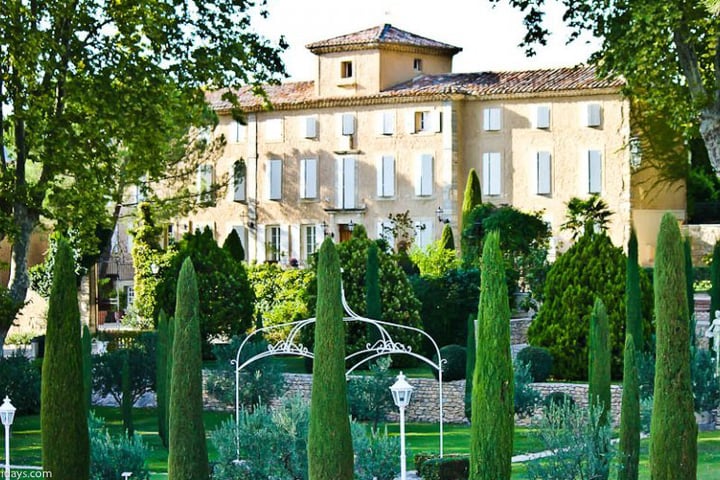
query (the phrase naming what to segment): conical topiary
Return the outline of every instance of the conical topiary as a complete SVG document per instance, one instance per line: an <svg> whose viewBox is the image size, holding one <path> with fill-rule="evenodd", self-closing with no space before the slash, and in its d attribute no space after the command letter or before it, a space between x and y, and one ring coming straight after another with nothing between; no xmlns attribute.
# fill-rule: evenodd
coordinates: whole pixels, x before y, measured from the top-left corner
<svg viewBox="0 0 720 480"><path fill-rule="evenodd" d="M235 229L232 229L223 244L222 248L229 253L232 258L238 262L241 262L245 260L245 252L240 238Z"/></svg>
<svg viewBox="0 0 720 480"><path fill-rule="evenodd" d="M166 363L166 373L165 396L165 421L166 437L164 443L164 447L169 447L169 438L170 434L169 425L170 399L170 395L172 382L173 352L175 325L174 317L168 317L167 336L167 345L166 350L167 354Z"/></svg>
<svg viewBox="0 0 720 480"><path fill-rule="evenodd" d="M639 377L637 363L637 353L635 349L633 335L627 334L624 353L624 369L622 403L621 408L619 451L619 461L618 480L637 480L638 476L641 427L639 397Z"/></svg>
<svg viewBox="0 0 720 480"><path fill-rule="evenodd" d="M465 415L469 422L472 418L472 389L476 357L476 335L475 322L476 318L469 314L467 322L466 356L465 398L464 399L465 407Z"/></svg>
<svg viewBox="0 0 720 480"><path fill-rule="evenodd" d="M199 306L198 291L195 270L190 258L185 258L178 277L175 314L175 328L173 344L173 358L182 361L174 361L172 367L172 381L170 391L168 476L171 480L206 480L210 475L203 417L202 372L201 337L199 322Z"/></svg>
<svg viewBox="0 0 720 480"><path fill-rule="evenodd" d="M72 252L65 238L59 238L53 273L53 281L49 300L41 390L41 420L42 468L56 480L87 480L89 476L89 439L85 389L83 383L83 365L81 341L80 316L77 294L77 285Z"/></svg>
<svg viewBox="0 0 720 480"><path fill-rule="evenodd" d="M321 247L318 254L316 319L314 349L314 360L309 432L308 437L308 464L309 480L352 480L354 475L353 468L353 451L350 428L345 375L345 339L341 293L341 277L339 257L331 239L326 238Z"/></svg>
<svg viewBox="0 0 720 480"><path fill-rule="evenodd" d="M441 236L440 243L441 247L447 250L455 250L455 246L453 233L450 225L446 223L443 228Z"/></svg>
<svg viewBox="0 0 720 480"><path fill-rule="evenodd" d="M657 242L654 277L656 333L656 359L654 397L651 422L650 443L650 475L655 480L695 480L697 471L697 426L694 416L694 406L690 366L689 324L682 239L675 215L666 212L662 219Z"/></svg>
<svg viewBox="0 0 720 480"><path fill-rule="evenodd" d="M478 316L477 346L476 365L473 381L471 439L470 452L470 480L488 479L509 480L511 476L511 462L513 443L514 417L514 387L513 370L510 349L510 315L503 259L499 244L499 233L493 230L486 238L483 248L481 274L481 289Z"/></svg>
<svg viewBox="0 0 720 480"><path fill-rule="evenodd" d="M636 233L634 227L632 227L630 237L628 244L628 252L626 272L626 333L632 335L635 343L637 352L641 353L643 346L642 315L640 277L638 259L638 246Z"/></svg>
<svg viewBox="0 0 720 480"><path fill-rule="evenodd" d="M167 352L168 342L168 318L163 308L159 313L157 325L156 364L156 393L158 424L158 433L164 446L167 446L167 362L168 356Z"/></svg>
<svg viewBox="0 0 720 480"><path fill-rule="evenodd" d="M610 361L609 333L607 313L603 302L597 297L593 308L590 321L588 369L588 386L589 404L594 406L600 410L600 424L608 424L611 404L611 395L610 386L611 382Z"/></svg>
<svg viewBox="0 0 720 480"><path fill-rule="evenodd" d="M470 221L470 216L474 207L482 203L482 196L480 180L475 169L471 168L469 172L464 193L461 215L461 219L460 232L463 232L467 228ZM461 233L461 255L466 256L468 249L465 237Z"/></svg>

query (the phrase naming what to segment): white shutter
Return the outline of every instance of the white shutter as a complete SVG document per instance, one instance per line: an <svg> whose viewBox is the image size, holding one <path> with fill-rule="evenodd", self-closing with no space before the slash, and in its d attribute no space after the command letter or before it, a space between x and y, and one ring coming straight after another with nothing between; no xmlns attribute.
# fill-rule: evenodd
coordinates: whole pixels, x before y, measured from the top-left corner
<svg viewBox="0 0 720 480"><path fill-rule="evenodd" d="M304 117L305 129L305 133L304 137L308 139L312 139L317 137L317 121L316 117L312 116Z"/></svg>
<svg viewBox="0 0 720 480"><path fill-rule="evenodd" d="M279 259L283 262L287 262L289 259L290 244L289 241L289 225L279 225L280 235L280 246Z"/></svg>
<svg viewBox="0 0 720 480"><path fill-rule="evenodd" d="M485 192L489 195L499 195L501 192L501 157L499 152L489 152L483 154L483 192Z"/></svg>
<svg viewBox="0 0 720 480"><path fill-rule="evenodd" d="M301 258L300 243L301 233L301 229L300 225L295 224L289 226L289 235L290 239L289 242L290 246L288 252L288 259L295 258L296 260Z"/></svg>
<svg viewBox="0 0 720 480"><path fill-rule="evenodd" d="M269 200L281 200L282 196L282 161L278 159L271 159L269 162Z"/></svg>
<svg viewBox="0 0 720 480"><path fill-rule="evenodd" d="M433 189L433 156L428 154L423 154L418 157L418 168L416 182L416 196L427 196L432 195Z"/></svg>
<svg viewBox="0 0 720 480"><path fill-rule="evenodd" d="M267 255L266 234L266 225L257 225L256 231L257 233L256 243L257 247L257 252L256 256L259 262L268 261Z"/></svg>
<svg viewBox="0 0 720 480"><path fill-rule="evenodd" d="M342 160L343 164L342 169L343 176L342 183L342 208L347 209L351 209L356 207L356 170L355 159L351 157L344 157Z"/></svg>
<svg viewBox="0 0 720 480"><path fill-rule="evenodd" d="M246 172L244 166L239 162L235 162L233 169L233 184L234 188L233 197L233 201L240 202L246 201Z"/></svg>
<svg viewBox="0 0 720 480"><path fill-rule="evenodd" d="M342 122L341 126L342 130L342 135L348 136L349 135L353 135L355 132L355 118L354 114L345 113L347 114L342 114L341 120Z"/></svg>
<svg viewBox="0 0 720 480"><path fill-rule="evenodd" d="M537 152L537 195L549 195L551 192L551 156L549 152L545 151Z"/></svg>
<svg viewBox="0 0 720 480"><path fill-rule="evenodd" d="M501 109L498 107L492 107L490 108L485 108L483 111L483 125L485 131L496 131L501 129Z"/></svg>
<svg viewBox="0 0 720 480"><path fill-rule="evenodd" d="M231 142L236 143L240 143L246 141L246 126L242 124L236 120L232 120L229 127L230 129L230 133L229 137Z"/></svg>
<svg viewBox="0 0 720 480"><path fill-rule="evenodd" d="M390 197L394 196L395 174L395 160L393 156L389 155L384 155L379 158L377 169L377 195L380 197Z"/></svg>
<svg viewBox="0 0 720 480"><path fill-rule="evenodd" d="M415 245L420 248L424 249L432 243L433 239L433 223L431 219L425 219L422 221L420 221L415 224Z"/></svg>
<svg viewBox="0 0 720 480"><path fill-rule="evenodd" d="M379 133L383 135L393 135L395 128L395 115L393 111L386 111L380 113L379 122L380 124Z"/></svg>
<svg viewBox="0 0 720 480"><path fill-rule="evenodd" d="M304 199L312 199L317 198L317 159L311 158L306 159L301 159L300 164L300 197Z"/></svg>
<svg viewBox="0 0 720 480"><path fill-rule="evenodd" d="M586 126L591 127L599 127L601 124L601 105L598 103L591 103L587 105L587 109Z"/></svg>
<svg viewBox="0 0 720 480"><path fill-rule="evenodd" d="M438 133L442 131L442 116L441 111L437 110L430 112L430 116L431 126L426 130Z"/></svg>
<svg viewBox="0 0 720 480"><path fill-rule="evenodd" d="M590 150L588 153L588 193L601 193L602 189L602 156L600 151L596 150Z"/></svg>
<svg viewBox="0 0 720 480"><path fill-rule="evenodd" d="M415 118L416 112L412 111L407 111L405 117L405 129L406 133L411 134L416 133L416 127Z"/></svg>
<svg viewBox="0 0 720 480"><path fill-rule="evenodd" d="M213 166L208 164L203 164L198 166L197 177L197 182L196 186L198 194L198 200L201 202L210 202L212 199L212 194L211 190L213 181Z"/></svg>
<svg viewBox="0 0 720 480"><path fill-rule="evenodd" d="M550 107L546 105L542 105L537 107L536 118L536 128L541 129L546 129L550 128Z"/></svg>
<svg viewBox="0 0 720 480"><path fill-rule="evenodd" d="M283 122L282 118L273 118L265 120L265 130L266 140L271 141L278 141L282 140L283 136Z"/></svg>

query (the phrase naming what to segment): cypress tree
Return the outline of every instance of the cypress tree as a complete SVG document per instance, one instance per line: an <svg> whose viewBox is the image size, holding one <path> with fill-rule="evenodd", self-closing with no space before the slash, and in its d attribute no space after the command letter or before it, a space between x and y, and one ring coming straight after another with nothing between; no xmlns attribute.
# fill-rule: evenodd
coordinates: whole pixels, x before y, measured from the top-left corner
<svg viewBox="0 0 720 480"><path fill-rule="evenodd" d="M381 297L379 282L379 268L378 247L376 243L372 242L368 248L365 278L366 304L366 316L371 319L382 320ZM371 325L367 325L368 330L367 335L368 342L373 344L380 339L380 335L377 329Z"/></svg>
<svg viewBox="0 0 720 480"><path fill-rule="evenodd" d="M165 391L165 409L164 413L165 423L165 432L166 430L164 446L169 448L169 439L170 435L169 424L170 402L170 396L172 381L173 355L175 324L174 317L168 317L167 333L166 360L166 380L164 389Z"/></svg>
<svg viewBox="0 0 720 480"><path fill-rule="evenodd" d="M588 367L589 380L588 391L589 396L588 403L600 409L600 424L608 424L611 405L611 395L610 386L611 382L610 363L609 330L607 312L601 299L596 298L590 320Z"/></svg>
<svg viewBox="0 0 720 480"><path fill-rule="evenodd" d="M341 296L341 277L339 256L331 239L326 238L322 244L318 257L316 322L314 348L314 359L309 431L308 436L308 464L309 480L352 480L354 475L353 470L353 451L350 428L345 375L345 337Z"/></svg>
<svg viewBox="0 0 720 480"><path fill-rule="evenodd" d="M89 476L89 440L83 371L80 318L77 295L77 285L71 249L65 238L60 238L57 247L47 318L45 353L42 370L41 397L41 433L43 470L50 473L53 479L68 480L87 480Z"/></svg>
<svg viewBox="0 0 720 480"><path fill-rule="evenodd" d="M236 260L237 262L241 262L245 260L245 253L240 238L235 229L232 229L223 244L222 249L228 252L232 258Z"/></svg>
<svg viewBox="0 0 720 480"><path fill-rule="evenodd" d="M476 342L475 319L476 318L469 314L467 322L466 356L465 396L464 398L466 418L470 421L472 418L472 389L476 357Z"/></svg>
<svg viewBox="0 0 720 480"><path fill-rule="evenodd" d="M487 236L483 247L477 342L483 348L477 348L476 364L483 367L475 369L473 379L470 461L470 480L497 480L510 479L514 421L514 389L513 370L510 349L510 315L503 259L499 244L499 233L494 231Z"/></svg>
<svg viewBox="0 0 720 480"><path fill-rule="evenodd" d="M134 432L132 413L132 409L133 405L131 387L131 377L129 359L127 351L123 359L121 375L121 391L122 395L121 402L121 409L123 424L123 428L127 434L128 438L132 439Z"/></svg>
<svg viewBox="0 0 720 480"><path fill-rule="evenodd" d="M715 319L715 312L720 309L720 240L715 243L713 250L710 272L711 287L710 292L711 301L710 310L710 318Z"/></svg>
<svg viewBox="0 0 720 480"><path fill-rule="evenodd" d="M637 363L637 355L632 334L627 334L624 353L624 369L620 427L619 454L620 465L618 475L618 480L638 480L639 457L641 424L640 419L639 390L639 377Z"/></svg>
<svg viewBox="0 0 720 480"><path fill-rule="evenodd" d="M642 317L640 275L638 260L638 250L637 237L634 227L632 227L630 237L628 244L628 252L626 272L626 334L632 334L638 353L642 352L643 344Z"/></svg>
<svg viewBox="0 0 720 480"><path fill-rule="evenodd" d="M464 231L468 225L471 213L474 207L482 203L482 196L479 178L475 169L471 168L468 174L464 195L461 214L461 221L460 232ZM468 250L467 243L463 235L461 233L461 252L464 257Z"/></svg>
<svg viewBox="0 0 720 480"><path fill-rule="evenodd" d="M199 303L198 290L195 272L192 262L189 257L184 261L178 277L175 314L175 328L173 344L173 358L183 360L172 363L172 381L170 391L168 477L174 480L201 480L209 478L209 466L203 419L201 337L199 322Z"/></svg>
<svg viewBox="0 0 720 480"><path fill-rule="evenodd" d="M440 242L441 247L448 250L455 250L454 238L451 226L449 224L445 224L442 231Z"/></svg>
<svg viewBox="0 0 720 480"><path fill-rule="evenodd" d="M84 324L82 332L83 381L85 400L86 412L89 412L92 405L92 340L90 331L88 325Z"/></svg>
<svg viewBox="0 0 720 480"><path fill-rule="evenodd" d="M686 280L686 286L688 302L688 314L691 319L695 313L694 302L694 269L692 259L692 245L690 236L686 236L683 243L685 264ZM690 332L694 341L694 331Z"/></svg>
<svg viewBox="0 0 720 480"><path fill-rule="evenodd" d="M695 420L690 368L689 328L682 239L676 218L667 212L662 219L657 244L654 278L656 333L656 361L654 399L652 412L650 442L650 475L655 480L671 480L695 479L697 467L697 425Z"/></svg>
<svg viewBox="0 0 720 480"><path fill-rule="evenodd" d="M158 423L158 433L164 446L167 446L167 418L166 414L167 400L167 363L168 357L167 353L168 331L168 320L164 309L161 309L158 316L157 333L156 360L156 396Z"/></svg>

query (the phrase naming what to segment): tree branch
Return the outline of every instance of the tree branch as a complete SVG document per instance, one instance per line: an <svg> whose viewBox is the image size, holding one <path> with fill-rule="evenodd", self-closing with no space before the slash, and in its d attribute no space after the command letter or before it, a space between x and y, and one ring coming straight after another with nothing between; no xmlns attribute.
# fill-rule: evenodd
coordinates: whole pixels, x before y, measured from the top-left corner
<svg viewBox="0 0 720 480"><path fill-rule="evenodd" d="M704 103L707 99L707 92L703 84L697 55L690 43L687 33L684 28L679 28L673 32L673 41L677 49L679 63L685 75L690 94L694 101L698 101Z"/></svg>

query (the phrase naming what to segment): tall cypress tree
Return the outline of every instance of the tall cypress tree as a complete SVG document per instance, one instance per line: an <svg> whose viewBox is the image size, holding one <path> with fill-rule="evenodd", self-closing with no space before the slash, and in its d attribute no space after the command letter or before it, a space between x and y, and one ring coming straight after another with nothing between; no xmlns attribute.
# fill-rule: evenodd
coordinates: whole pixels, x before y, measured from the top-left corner
<svg viewBox="0 0 720 480"><path fill-rule="evenodd" d="M134 428L132 414L132 409L133 405L131 387L131 376L129 360L129 356L126 351L123 360L121 375L121 391L122 395L121 400L121 408L123 424L123 428L127 434L128 438L132 439L134 432Z"/></svg>
<svg viewBox="0 0 720 480"><path fill-rule="evenodd" d="M206 480L209 476L209 466L203 419L201 336L199 322L199 298L195 270L189 257L184 261L178 277L175 316L175 329L173 345L173 358L183 360L173 362L170 395L168 477L174 480Z"/></svg>
<svg viewBox="0 0 720 480"><path fill-rule="evenodd" d="M697 468L697 426L694 416L694 405L691 383L688 308L682 240L676 217L667 212L662 219L657 244L654 279L655 316L656 322L656 359L655 382L650 439L650 474L654 480L671 480L695 479Z"/></svg>
<svg viewBox="0 0 720 480"><path fill-rule="evenodd" d="M167 383L167 362L168 320L164 309L161 309L158 316L157 331L156 362L156 398L158 422L158 433L164 446L167 446L167 425L166 421Z"/></svg>
<svg viewBox="0 0 720 480"><path fill-rule="evenodd" d="M168 317L167 335L166 360L166 372L165 395L165 426L166 432L165 437L164 446L169 447L169 439L170 435L169 424L170 402L170 395L172 382L173 352L175 325L174 317Z"/></svg>
<svg viewBox="0 0 720 480"><path fill-rule="evenodd" d="M245 252L240 238L235 229L232 229L224 242L222 246L223 250L227 251L231 256L234 259L238 262L241 262L245 260Z"/></svg>
<svg viewBox="0 0 720 480"><path fill-rule="evenodd" d="M448 224L444 224L441 236L440 243L441 247L447 250L455 250L455 245L454 238L451 226Z"/></svg>
<svg viewBox="0 0 720 480"><path fill-rule="evenodd" d="M715 312L720 309L720 239L715 244L713 249L711 265L710 271L711 289L710 291L711 303L710 307L711 319L715 319Z"/></svg>
<svg viewBox="0 0 720 480"><path fill-rule="evenodd" d="M378 248L377 243L373 242L368 246L365 279L366 307L366 316L371 319L382 320L381 299L379 280L379 267ZM371 325L367 325L367 341L373 344L380 339L380 335L377 329Z"/></svg>
<svg viewBox="0 0 720 480"><path fill-rule="evenodd" d="M495 230L486 237L483 248L481 275L481 289L478 316L478 327L477 344L483 348L477 348L476 363L483 368L475 368L473 380L470 462L470 480L497 480L510 479L514 421L514 392L513 370L510 349L510 315L503 259L499 244L499 234Z"/></svg>
<svg viewBox="0 0 720 480"><path fill-rule="evenodd" d="M618 475L618 480L638 480L640 437L641 430L639 396L639 377L637 363L637 355L632 334L627 334L626 338L624 354L623 388L620 426L619 455L620 465Z"/></svg>
<svg viewBox="0 0 720 480"><path fill-rule="evenodd" d="M643 348L642 313L641 302L641 295L640 276L638 260L638 246L636 233L634 227L632 227L630 237L628 244L628 253L626 271L626 334L632 335L639 354Z"/></svg>
<svg viewBox="0 0 720 480"><path fill-rule="evenodd" d="M469 221L470 215L474 207L482 203L482 196L479 178L475 169L471 168L469 172L464 193L461 215L461 221L460 232L464 231L468 225ZM461 253L464 257L468 251L467 242L461 232Z"/></svg>
<svg viewBox="0 0 720 480"><path fill-rule="evenodd" d="M90 331L88 325L84 323L82 331L82 349L83 371L83 380L84 392L86 411L89 413L92 403L92 340Z"/></svg>
<svg viewBox="0 0 720 480"><path fill-rule="evenodd" d="M683 245L684 249L684 254L686 278L686 286L688 302L688 314L691 319L695 312L694 301L694 268L692 260L692 243L691 238L688 234L684 239ZM694 340L694 332L691 333Z"/></svg>
<svg viewBox="0 0 720 480"><path fill-rule="evenodd" d="M83 382L83 366L80 321L77 293L77 285L73 262L73 254L66 240L60 237L57 248L47 318L45 353L42 370L41 397L41 433L43 470L50 473L53 479L68 480L87 480L89 476L89 440L85 390Z"/></svg>
<svg viewBox="0 0 720 480"><path fill-rule="evenodd" d="M354 475L353 468L353 451L350 428L345 375L345 336L341 298L341 277L339 257L331 238L325 238L318 255L316 320L314 348L314 360L309 432L308 437L308 471L310 480L352 480Z"/></svg>
<svg viewBox="0 0 720 480"><path fill-rule="evenodd" d="M465 415L468 420L472 420L472 392L476 355L476 340L475 317L469 314L467 322L466 356L465 396L464 398L465 408Z"/></svg>
<svg viewBox="0 0 720 480"><path fill-rule="evenodd" d="M601 299L596 298L590 320L590 324L588 364L589 383L588 387L589 403L600 409L600 424L608 424L611 405L611 393L610 389L611 381L611 367L608 319L605 307Z"/></svg>

